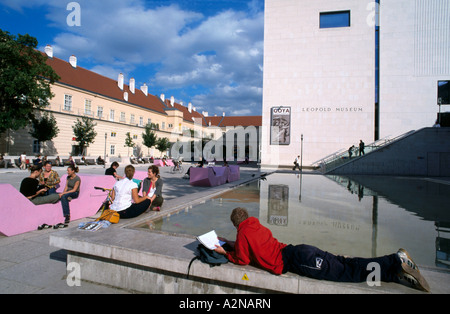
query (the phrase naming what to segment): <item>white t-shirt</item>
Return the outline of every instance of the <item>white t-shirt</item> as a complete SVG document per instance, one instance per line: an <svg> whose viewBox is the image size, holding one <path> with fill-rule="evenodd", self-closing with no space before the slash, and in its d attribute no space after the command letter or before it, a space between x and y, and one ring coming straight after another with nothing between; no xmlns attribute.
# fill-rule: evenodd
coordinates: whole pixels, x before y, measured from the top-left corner
<svg viewBox="0 0 450 314"><path fill-rule="evenodd" d="M132 190L138 188L137 184L131 180L126 178L117 182L116 182L113 188L115 192L115 197L113 203L110 208L116 211L121 211L126 209L131 206L133 200L132 197Z"/></svg>

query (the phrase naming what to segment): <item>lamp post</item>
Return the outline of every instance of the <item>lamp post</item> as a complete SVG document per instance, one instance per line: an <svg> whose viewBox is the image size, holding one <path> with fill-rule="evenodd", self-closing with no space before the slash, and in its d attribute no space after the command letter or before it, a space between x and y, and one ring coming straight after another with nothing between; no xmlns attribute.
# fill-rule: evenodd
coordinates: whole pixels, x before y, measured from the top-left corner
<svg viewBox="0 0 450 314"><path fill-rule="evenodd" d="M303 152L303 134L301 134L301 159L300 172L302 172L302 168Z"/></svg>
<svg viewBox="0 0 450 314"><path fill-rule="evenodd" d="M104 168L106 168L106 148L107 138L107 134L105 131L105 139L104 154Z"/></svg>

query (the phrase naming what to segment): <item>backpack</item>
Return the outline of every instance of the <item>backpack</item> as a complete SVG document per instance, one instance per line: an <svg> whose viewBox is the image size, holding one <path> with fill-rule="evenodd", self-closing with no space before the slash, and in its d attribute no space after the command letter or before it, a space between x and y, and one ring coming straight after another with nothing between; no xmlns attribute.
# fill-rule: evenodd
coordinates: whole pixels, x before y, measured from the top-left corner
<svg viewBox="0 0 450 314"><path fill-rule="evenodd" d="M228 262L228 260L225 256L207 248L202 244L199 244L197 247L198 256L197 254L190 262L188 267L187 278L189 278L189 273L191 265L196 259L198 259L204 263L209 264L211 268L212 267L219 266ZM224 248L227 247L225 243Z"/></svg>

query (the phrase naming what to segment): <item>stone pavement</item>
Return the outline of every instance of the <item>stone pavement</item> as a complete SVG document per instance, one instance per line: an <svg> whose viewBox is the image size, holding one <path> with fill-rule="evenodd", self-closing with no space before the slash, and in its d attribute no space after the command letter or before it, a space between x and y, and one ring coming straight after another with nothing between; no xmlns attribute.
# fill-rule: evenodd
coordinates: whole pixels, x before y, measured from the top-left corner
<svg viewBox="0 0 450 314"><path fill-rule="evenodd" d="M47 229L34 231L11 237L0 236L0 294L50 294L54 293L65 294L91 294L130 293L130 292L82 281L81 287L69 287L66 281L66 252L49 245L49 235L60 230ZM182 179L183 174L171 174L168 168L160 168L162 177L164 181L164 190L165 204L169 201L176 202L177 197L186 196L194 201L199 193L204 192L206 188L189 186L189 180ZM9 183L19 190L22 179L30 174L29 172L15 168L0 169L0 183ZM105 169L101 166L79 166L80 173L104 174ZM241 173L243 177L251 178L259 169L249 167ZM66 167L52 167L61 176L66 174ZM76 228L81 221L93 221L88 218L69 223L71 228ZM145 171L150 164L144 165L134 165L136 170ZM122 176L125 164L116 169ZM191 164L184 163L184 173Z"/></svg>
<svg viewBox="0 0 450 314"><path fill-rule="evenodd" d="M50 235L61 231L50 229L46 230L35 231L12 237L0 237L0 294L113 294L127 294L131 292L110 287L82 281L81 286L70 287L66 280L66 251L48 245ZM177 204L177 198L182 196L183 201L190 199L194 200L208 192L203 188L190 186L188 180L183 180L179 174L170 174L168 168L163 168L161 174L165 182L164 191L167 204ZM450 293L450 273L433 269L422 269L434 293ZM29 172L16 169L0 169L0 183L9 183L18 189L21 181ZM252 167L241 167L241 178L249 180L259 174L259 169ZM80 173L89 173L102 174L105 170L100 166L80 167ZM416 293L417 291L409 289L399 289L398 293ZM135 165L138 170L145 170L149 165ZM55 168L61 175L65 174L65 168ZM80 221L70 223L70 228L76 228ZM117 171L123 174L123 166ZM184 164L187 170L188 164Z"/></svg>

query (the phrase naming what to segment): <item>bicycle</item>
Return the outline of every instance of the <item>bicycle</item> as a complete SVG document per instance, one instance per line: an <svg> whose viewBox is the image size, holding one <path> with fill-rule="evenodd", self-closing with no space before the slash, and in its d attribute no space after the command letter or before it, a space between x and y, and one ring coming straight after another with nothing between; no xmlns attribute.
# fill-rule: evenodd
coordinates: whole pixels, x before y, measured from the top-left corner
<svg viewBox="0 0 450 314"><path fill-rule="evenodd" d="M178 172L181 173L183 173L184 169L182 166L182 162L181 160L177 162L174 161L174 165L175 164L173 168L171 168L171 173L174 174Z"/></svg>
<svg viewBox="0 0 450 314"><path fill-rule="evenodd" d="M98 211L102 210L101 211L101 215L103 214L104 210L110 209L109 208L110 203L111 205L111 201L112 189L108 189L100 187L95 187L93 188L97 190L101 190L104 192L108 192L107 196L105 200L102 204Z"/></svg>

